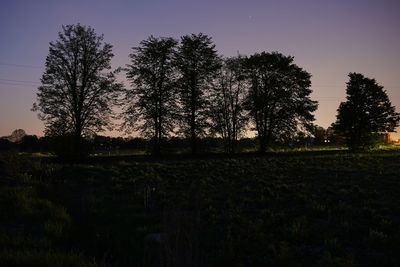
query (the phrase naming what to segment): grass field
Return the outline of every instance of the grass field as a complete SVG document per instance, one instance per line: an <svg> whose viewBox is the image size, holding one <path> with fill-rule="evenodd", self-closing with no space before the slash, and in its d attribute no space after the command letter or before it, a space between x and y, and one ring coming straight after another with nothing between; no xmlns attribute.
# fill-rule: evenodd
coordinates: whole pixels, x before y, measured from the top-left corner
<svg viewBox="0 0 400 267"><path fill-rule="evenodd" d="M345 151L280 153L262 157L248 156L232 158L221 157L190 159L175 158L136 162L131 158L109 161L90 161L85 164L62 164L37 158L3 154L0 163L0 262L2 266L400 266L400 150L376 151L368 153L352 154Z"/></svg>

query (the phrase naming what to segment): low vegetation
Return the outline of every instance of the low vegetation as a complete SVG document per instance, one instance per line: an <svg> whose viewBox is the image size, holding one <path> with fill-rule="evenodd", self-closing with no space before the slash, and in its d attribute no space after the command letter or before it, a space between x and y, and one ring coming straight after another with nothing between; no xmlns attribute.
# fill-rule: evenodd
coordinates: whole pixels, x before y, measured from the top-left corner
<svg viewBox="0 0 400 267"><path fill-rule="evenodd" d="M46 158L31 158L13 155L1 155L0 230L0 262L10 266L160 266L167 266L396 266L400 261L400 207L399 150L378 151L369 153L351 154L345 151L309 153L281 153L271 157L224 158L203 160L163 160L147 162L116 162L75 165L52 163Z"/></svg>

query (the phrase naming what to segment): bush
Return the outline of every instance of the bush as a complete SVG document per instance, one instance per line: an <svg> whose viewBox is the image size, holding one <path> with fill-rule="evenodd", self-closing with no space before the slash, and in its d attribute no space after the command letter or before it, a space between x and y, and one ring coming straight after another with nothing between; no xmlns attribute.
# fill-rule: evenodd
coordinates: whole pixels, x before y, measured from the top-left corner
<svg viewBox="0 0 400 267"><path fill-rule="evenodd" d="M12 250L2 250L0 253L0 262L2 262L3 266L14 266L18 267L25 266L49 266L53 267L72 266L83 267L100 266L104 266L103 264L99 264L78 253L70 252L46 251L24 250L20 251Z"/></svg>
<svg viewBox="0 0 400 267"><path fill-rule="evenodd" d="M76 139L76 137L71 134L64 134L66 135L61 135L53 138L52 147L53 152L59 157L64 160L69 161L78 161L87 158L93 150L93 146L88 140L84 138Z"/></svg>

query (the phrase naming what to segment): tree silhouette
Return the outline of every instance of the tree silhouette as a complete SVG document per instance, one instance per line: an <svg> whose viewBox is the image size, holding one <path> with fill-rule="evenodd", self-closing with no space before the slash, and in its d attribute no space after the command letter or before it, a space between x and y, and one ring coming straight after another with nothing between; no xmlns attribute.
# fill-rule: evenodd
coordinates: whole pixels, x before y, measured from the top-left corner
<svg viewBox="0 0 400 267"><path fill-rule="evenodd" d="M314 125L311 132L313 136L313 144L316 145L324 145L327 140L329 140L328 137L328 130L320 126L316 125Z"/></svg>
<svg viewBox="0 0 400 267"><path fill-rule="evenodd" d="M341 103L338 109L337 120L332 126L336 132L343 135L346 139L348 147L352 150L362 150L367 149L373 145L378 135L390 132L394 132L396 127L399 126L400 114L395 112L395 108L391 103L385 90L373 79L368 78L358 73L350 73L346 91L347 95L347 100Z"/></svg>
<svg viewBox="0 0 400 267"><path fill-rule="evenodd" d="M285 138L296 133L302 127L304 131L309 129L314 118L312 112L317 109L317 103L309 98L311 91L310 87L311 83L310 79L311 75L293 63L293 57L289 56L285 56L277 52L269 53L263 52L259 54L257 53L247 59L246 66L251 85L250 87L246 105L258 135L260 152L265 152L267 147L274 138Z"/></svg>
<svg viewBox="0 0 400 267"><path fill-rule="evenodd" d="M178 84L180 100L181 116L180 130L185 136L190 138L192 154L197 151L196 140L199 136L203 135L207 127L207 122L208 116L207 109L209 104L208 93L210 85L217 72L220 67L220 59L215 49L215 45L212 42L211 38L201 33L196 35L194 34L181 37L181 42L176 55L176 64L180 77L178 80Z"/></svg>
<svg viewBox="0 0 400 267"><path fill-rule="evenodd" d="M103 42L103 35L98 36L92 28L78 24L63 26L57 41L50 43L49 53L46 59L46 68L41 80L42 85L38 88L37 101L34 105L33 110L38 112L39 118L45 122L45 135L71 135L73 140L73 153L78 156L81 146L82 137L111 127L112 109L122 85L116 82L115 73L108 71L111 69L110 62L113 56L111 45Z"/></svg>
<svg viewBox="0 0 400 267"><path fill-rule="evenodd" d="M222 137L224 144L225 152L230 153L234 153L236 148L236 144L239 137L243 131L247 121L247 117L244 110L244 102L247 91L248 83L243 65L245 58L240 56L225 59L215 81L211 94L211 102L210 115L212 122L212 132L218 133Z"/></svg>
<svg viewBox="0 0 400 267"><path fill-rule="evenodd" d="M176 81L176 73L174 70L173 59L175 52L177 41L171 38L156 38L151 35L148 39L141 42L139 47L133 48L134 53L130 54L131 62L128 66L127 77L131 82L133 89L127 91L125 97L125 108L122 116L124 119L123 128L130 130L139 130L146 136L150 136L153 140L153 154L159 154L160 152L162 139L173 131L174 125L174 116L176 113L176 103L174 85Z"/></svg>

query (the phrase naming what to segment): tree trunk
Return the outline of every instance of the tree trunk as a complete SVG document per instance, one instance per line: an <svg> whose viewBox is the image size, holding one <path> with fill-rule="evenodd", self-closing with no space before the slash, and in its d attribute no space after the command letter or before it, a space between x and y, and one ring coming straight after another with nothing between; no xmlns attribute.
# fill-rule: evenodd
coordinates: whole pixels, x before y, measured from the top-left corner
<svg viewBox="0 0 400 267"><path fill-rule="evenodd" d="M191 142L191 153L196 155L197 151L196 124L196 104L195 97L196 83L195 78L192 79L191 90L191 113L190 122L191 134L190 132L191 138L190 136Z"/></svg>
<svg viewBox="0 0 400 267"><path fill-rule="evenodd" d="M259 138L259 143L260 141L259 148L259 153L264 154L266 153L267 146L267 142L266 137L265 135L260 135Z"/></svg>
<svg viewBox="0 0 400 267"><path fill-rule="evenodd" d="M160 146L159 131L160 133L159 124L159 118L155 118L154 121L155 128L154 131L153 144L152 155L159 155L160 153Z"/></svg>
<svg viewBox="0 0 400 267"><path fill-rule="evenodd" d="M194 110L192 110L191 119L191 140L190 138L191 146L191 152L192 154L196 154L197 152L197 144L195 128L195 119Z"/></svg>
<svg viewBox="0 0 400 267"><path fill-rule="evenodd" d="M82 148L82 132L81 127L78 126L73 135L73 146L72 151L73 149L73 154L74 160L78 160L86 155L83 155L84 152Z"/></svg>

